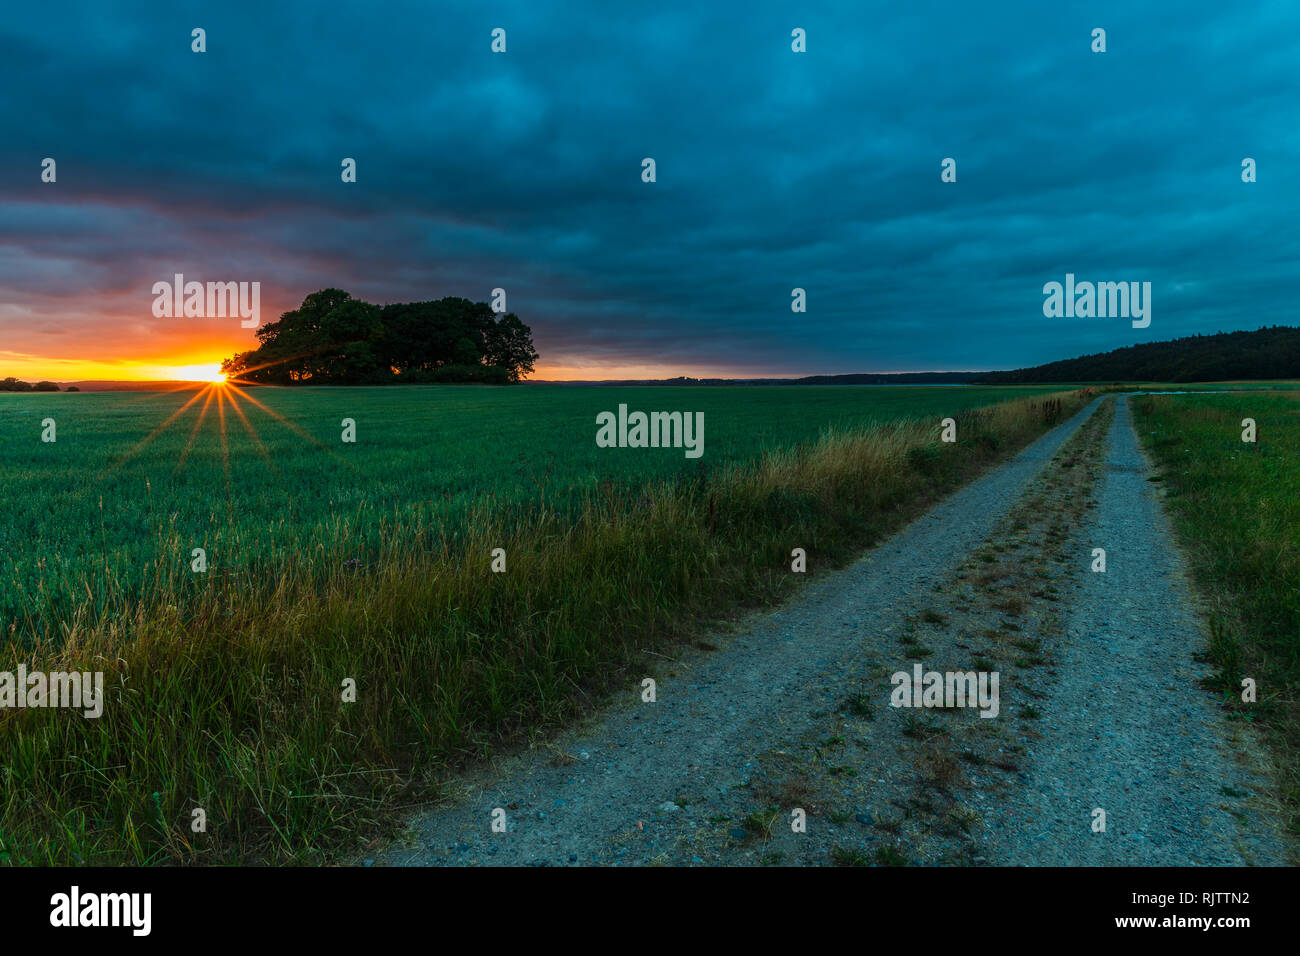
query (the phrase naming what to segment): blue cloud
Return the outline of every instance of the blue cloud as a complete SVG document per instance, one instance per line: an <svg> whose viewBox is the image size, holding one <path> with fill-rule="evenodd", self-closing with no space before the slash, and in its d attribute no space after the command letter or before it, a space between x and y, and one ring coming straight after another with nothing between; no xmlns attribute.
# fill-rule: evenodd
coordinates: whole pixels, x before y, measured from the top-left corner
<svg viewBox="0 0 1300 956"><path fill-rule="evenodd" d="M278 310L329 284L379 302L509 289L511 307L532 325L545 364L650 364L747 374L1012 367L1178 335L1292 322L1300 137L1295 120L1298 9L1290 1L1234 6L1192 1L1171 12L1123 3L1002 2L995 7L917 0L872 11L857 3L658 4L616 11L601 2L497 3L487 10L401 2L336 9L307 1L275 4L69 3L18 8L0 26L0 57L11 77L0 112L0 300L24 312L0 311L0 336L61 320L67 301L139 302L146 329L150 283L175 271L263 281L264 302ZM1153 282L1153 325L1136 331L1123 321L1043 318L1041 286L1071 271L1083 278ZM58 185L37 181L42 157L58 158ZM358 184L338 181L342 157L358 159ZM958 183L940 183L940 159L957 158ZM206 28L208 53L190 53L190 28ZM1259 161L1259 183L1239 181L1244 156ZM807 289L808 313L790 313L790 289ZM808 53L790 52L790 29L807 29ZM642 157L657 159L658 183L640 182ZM492 55L489 32L507 29L508 53ZM1088 49L1095 26L1108 30L1106 54Z"/></svg>

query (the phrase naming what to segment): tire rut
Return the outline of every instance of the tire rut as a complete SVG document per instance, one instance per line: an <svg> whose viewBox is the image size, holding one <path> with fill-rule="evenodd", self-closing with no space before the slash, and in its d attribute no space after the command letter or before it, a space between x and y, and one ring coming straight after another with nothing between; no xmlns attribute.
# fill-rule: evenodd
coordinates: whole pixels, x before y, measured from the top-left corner
<svg viewBox="0 0 1300 956"><path fill-rule="evenodd" d="M1232 865L1285 863L1285 843L1267 805L1270 786L1263 768L1262 750L1245 724L1229 724L1222 709L1198 683L1212 668L1198 660L1208 638L1182 560L1150 480L1154 470L1138 445L1126 399L1120 398L1108 437L1104 470L1090 521L1073 544L1073 594L1056 655L1056 678L1046 690L1045 717L1035 731L1022 785L1003 803L990 836L991 861L1009 864L1134 865ZM1105 573L1091 571L1094 547L1106 550ZM1096 830L1097 810L1105 811L1105 832Z"/></svg>

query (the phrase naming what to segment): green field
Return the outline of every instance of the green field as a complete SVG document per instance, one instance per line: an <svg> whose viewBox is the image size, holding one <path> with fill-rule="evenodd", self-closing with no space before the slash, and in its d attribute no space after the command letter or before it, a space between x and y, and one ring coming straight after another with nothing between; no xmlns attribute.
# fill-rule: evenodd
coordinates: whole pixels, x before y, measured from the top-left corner
<svg viewBox="0 0 1300 956"><path fill-rule="evenodd" d="M1300 833L1300 630L1300 400L1300 391L1273 394L1151 396L1132 400L1138 432L1161 467L1161 483L1200 588L1213 607L1211 661L1217 670L1212 683L1236 718L1262 723L1279 758L1282 792L1292 832ZM1258 685L1258 703L1243 703L1241 680L1251 676ZM1257 444L1242 442L1242 420L1255 419Z"/></svg>
<svg viewBox="0 0 1300 956"><path fill-rule="evenodd" d="M936 388L662 387L644 388L531 386L515 388L215 389L166 393L0 394L0 482L7 504L0 518L0 625L20 640L54 636L79 613L93 619L121 615L133 604L163 594L186 601L203 581L236 574L248 588L269 591L285 567L317 564L322 575L348 562L369 566L395 529L434 528L453 535L477 507L504 514L544 503L568 518L601 487L634 488L652 480L699 474L817 439L821 433L910 418L932 422L977 406L1050 389L958 387ZM597 448L595 414L621 404L631 409L704 412L704 455L693 461L680 450ZM190 574L191 549L206 549L211 578ZM343 418L356 420L356 444L341 442ZM57 441L43 444L41 421L54 418Z"/></svg>
<svg viewBox="0 0 1300 956"><path fill-rule="evenodd" d="M1118 386L1122 389L1131 389L1147 392L1213 392L1234 391L1257 392L1288 392L1296 390L1300 382L1280 381L1238 381L1182 383L1146 383Z"/></svg>
<svg viewBox="0 0 1300 956"><path fill-rule="evenodd" d="M107 697L97 718L54 706L0 709L0 863L320 862L346 858L401 822L402 808L437 795L450 770L507 742L568 719L653 667L654 654L744 608L777 601L807 578L791 570L791 548L805 548L810 574L842 563L950 490L1084 406L1090 393L1006 388L527 388L264 389L210 402L205 419L193 393L0 395L4 627L0 670L103 671ZM596 415L623 402L634 410L704 412L704 456L692 461L679 449L601 449L595 443ZM957 442L941 443L939 421L956 418ZM343 418L356 420L357 443L341 442ZM196 546L210 555L204 574L190 569ZM39 440L45 418L56 420L57 442ZM199 834L189 824L198 807L212 826ZM496 547L508 556L504 573L489 567Z"/></svg>

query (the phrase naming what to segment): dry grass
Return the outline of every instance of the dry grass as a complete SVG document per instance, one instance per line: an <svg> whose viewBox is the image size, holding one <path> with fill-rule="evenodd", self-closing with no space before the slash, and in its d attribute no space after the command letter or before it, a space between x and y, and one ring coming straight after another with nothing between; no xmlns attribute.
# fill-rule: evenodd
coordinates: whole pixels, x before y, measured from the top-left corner
<svg viewBox="0 0 1300 956"><path fill-rule="evenodd" d="M316 862L348 856L399 820L402 804L436 795L447 769L525 731L567 719L613 687L634 687L645 652L743 603L780 598L803 576L790 574L790 548L803 547L823 568L843 561L939 495L1033 438L1091 396L1073 391L1058 408L1031 397L958 416L958 444L939 443L935 423L904 423L826 436L815 444L706 476L653 486L639 498L612 488L588 500L577 520L563 522L543 505L506 514L486 504L455 533L418 519L388 523L370 513L338 518L331 534L342 543L380 523L378 558L363 568L337 566L322 575L317 548L305 547L281 569L270 600L233 574L188 599L197 612L183 623L174 611L184 580L159 580L143 602L110 618L73 617L55 645L4 649L0 669L93 670L106 672L105 714L96 721L66 710L5 710L0 718L7 777L0 808L0 859L21 863ZM508 552L508 572L489 572L490 552L499 546ZM193 809L207 812L207 833L190 830ZM356 683L356 703L340 699L347 679Z"/></svg>

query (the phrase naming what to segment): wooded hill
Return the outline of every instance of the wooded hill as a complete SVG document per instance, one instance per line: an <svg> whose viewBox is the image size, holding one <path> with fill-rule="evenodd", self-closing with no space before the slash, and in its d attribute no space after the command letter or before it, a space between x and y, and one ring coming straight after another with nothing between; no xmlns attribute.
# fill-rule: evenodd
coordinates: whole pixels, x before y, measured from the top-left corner
<svg viewBox="0 0 1300 956"><path fill-rule="evenodd" d="M1024 384L1068 382L1167 382L1171 383L1240 380L1300 379L1300 327L1271 326L1257 330L1192 336L1164 342L1148 343L1012 371L990 372L974 377L971 381L985 384Z"/></svg>

